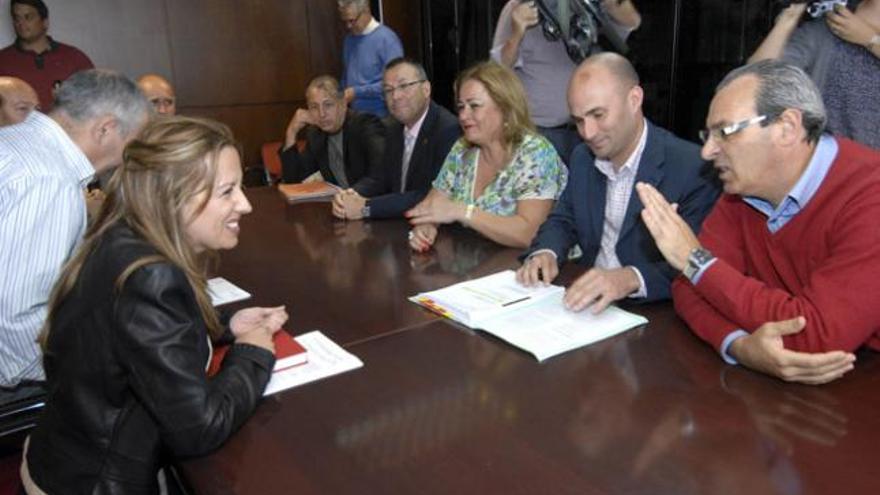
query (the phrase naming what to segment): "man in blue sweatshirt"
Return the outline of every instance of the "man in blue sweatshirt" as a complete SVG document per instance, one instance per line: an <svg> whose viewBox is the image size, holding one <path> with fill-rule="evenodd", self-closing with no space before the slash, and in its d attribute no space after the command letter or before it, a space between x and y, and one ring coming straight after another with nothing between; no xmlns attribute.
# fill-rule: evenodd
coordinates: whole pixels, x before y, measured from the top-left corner
<svg viewBox="0 0 880 495"><path fill-rule="evenodd" d="M368 0L337 0L340 17L349 32L345 37L343 43L343 73L341 80L346 102L350 102L353 109L383 117L389 115L382 94L382 72L388 62L403 55L403 49L399 38L391 29L375 20L372 16Z"/></svg>

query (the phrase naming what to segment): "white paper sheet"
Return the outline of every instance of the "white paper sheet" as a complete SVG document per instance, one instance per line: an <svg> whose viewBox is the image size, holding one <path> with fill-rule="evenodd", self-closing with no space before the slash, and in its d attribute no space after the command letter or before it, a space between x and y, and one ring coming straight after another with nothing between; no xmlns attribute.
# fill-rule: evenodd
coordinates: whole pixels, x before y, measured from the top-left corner
<svg viewBox="0 0 880 495"><path fill-rule="evenodd" d="M207 289L212 301L214 307L250 298L251 294L221 277L218 277L207 280Z"/></svg>
<svg viewBox="0 0 880 495"><path fill-rule="evenodd" d="M273 374L263 396L267 396L294 387L351 370L362 367L364 363L352 354L346 351L318 330L294 337L308 352L308 362Z"/></svg>
<svg viewBox="0 0 880 495"><path fill-rule="evenodd" d="M484 277L459 283L445 288L414 296L409 299L418 304L422 304L429 300L441 309L449 313L448 316L466 325L474 327L483 321L501 313L511 311L518 307L524 307L538 302L542 299L564 291L562 287L552 285L546 286L526 287L516 282L514 270L507 270Z"/></svg>
<svg viewBox="0 0 880 495"><path fill-rule="evenodd" d="M576 313L566 309L563 304L564 288L559 286L525 287L518 283L511 269L481 278L460 283L437 290L416 295L408 299L474 329L481 329L502 339L532 354L540 361L561 353L599 341L648 322L645 318L611 306L598 315L594 315L588 310Z"/></svg>
<svg viewBox="0 0 880 495"><path fill-rule="evenodd" d="M600 341L646 323L647 318L610 306L598 315L592 314L588 307L585 311L574 312L565 308L562 301L563 292L544 299L538 304L507 313L482 322L479 328L531 353L540 361L558 354Z"/></svg>

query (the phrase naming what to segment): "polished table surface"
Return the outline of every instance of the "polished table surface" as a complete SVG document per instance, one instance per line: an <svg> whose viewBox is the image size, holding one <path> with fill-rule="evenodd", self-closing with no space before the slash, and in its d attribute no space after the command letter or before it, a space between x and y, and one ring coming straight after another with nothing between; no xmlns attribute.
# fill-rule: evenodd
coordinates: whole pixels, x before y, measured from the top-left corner
<svg viewBox="0 0 880 495"><path fill-rule="evenodd" d="M180 464L180 471L195 493L241 494L270 493L336 494L375 493L768 494L879 493L877 446L880 441L880 359L875 353L860 353L856 369L841 380L822 387L791 385L722 362L714 351L693 336L666 303L628 306L650 320L644 327L543 362L492 337L433 317L405 300L406 295L515 265L516 252L488 244L459 229L441 229L440 250L420 257L395 246L406 241L404 222L333 222L326 212L327 204L286 206L265 191L249 191L256 211L250 224L243 224L242 250L224 257L220 273L253 291L258 303L266 292L292 306L290 329L296 333L319 327L363 360L364 368L266 398L246 425L215 454ZM317 255L276 254L274 250L301 250L313 242ZM333 284L348 277L334 270L352 270L351 284ZM337 305L333 313L323 316L318 305ZM376 293L358 303L358 291ZM357 263L337 259L357 253ZM466 261L445 258L460 252ZM248 259L247 253L274 251Z"/></svg>
<svg viewBox="0 0 880 495"><path fill-rule="evenodd" d="M475 278L516 266L519 251L500 247L461 228L448 229L438 240L436 249L429 254L412 253L408 246L407 234L410 228L404 221L340 221L331 216L329 203L313 203L286 205L278 192L268 187L246 190L255 212L242 218L239 247L222 254L218 273L253 294L253 298L231 307L286 305L290 318L286 328L295 334L318 328L336 342L344 345L427 322L437 318L405 299L420 292L432 290L469 278Z"/></svg>

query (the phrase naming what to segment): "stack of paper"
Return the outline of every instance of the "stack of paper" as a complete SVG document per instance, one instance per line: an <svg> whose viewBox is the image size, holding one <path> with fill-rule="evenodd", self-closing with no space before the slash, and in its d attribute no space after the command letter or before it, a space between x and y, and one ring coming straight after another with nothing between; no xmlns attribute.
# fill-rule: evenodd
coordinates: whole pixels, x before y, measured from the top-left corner
<svg viewBox="0 0 880 495"><path fill-rule="evenodd" d="M474 328L482 322L496 315L540 302L542 299L564 291L562 287L552 285L544 287L526 287L516 283L514 271L508 270L484 277L456 284L445 288L411 297L410 300L442 315Z"/></svg>
<svg viewBox="0 0 880 495"><path fill-rule="evenodd" d="M297 386L354 369L362 367L364 363L355 356L343 349L319 331L314 331L295 337L296 341L306 349L308 354L308 362L297 366L273 373L272 377L264 393L266 396Z"/></svg>
<svg viewBox="0 0 880 495"><path fill-rule="evenodd" d="M413 296L410 300L442 315L474 328L486 331L532 354L540 361L567 351L593 343L646 323L648 319L612 306L595 316L588 310L576 313L565 308L563 304L564 288L557 286L531 288L523 287L516 282L514 272L509 270L478 279L464 282L442 289Z"/></svg>

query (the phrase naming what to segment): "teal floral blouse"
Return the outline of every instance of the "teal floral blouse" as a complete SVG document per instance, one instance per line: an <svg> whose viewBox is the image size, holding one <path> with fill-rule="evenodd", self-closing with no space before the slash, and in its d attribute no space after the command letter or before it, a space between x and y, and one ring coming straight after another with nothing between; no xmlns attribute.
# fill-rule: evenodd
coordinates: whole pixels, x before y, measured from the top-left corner
<svg viewBox="0 0 880 495"><path fill-rule="evenodd" d="M432 184L434 188L447 194L453 201L473 205L486 212L502 216L514 216L518 200L535 199L558 199L567 183L568 171L551 144L541 135L528 133L524 138L507 167L501 170L478 198L472 198L479 156L479 148L467 146L461 139L455 143L446 158L442 168Z"/></svg>

